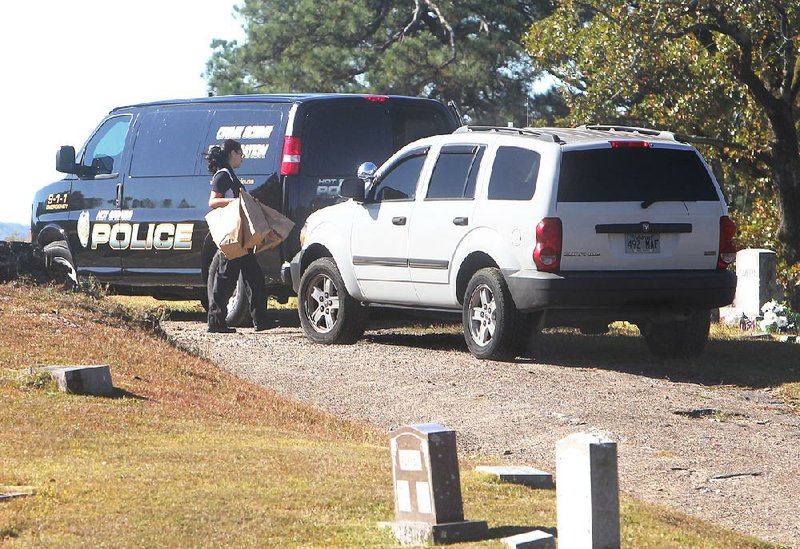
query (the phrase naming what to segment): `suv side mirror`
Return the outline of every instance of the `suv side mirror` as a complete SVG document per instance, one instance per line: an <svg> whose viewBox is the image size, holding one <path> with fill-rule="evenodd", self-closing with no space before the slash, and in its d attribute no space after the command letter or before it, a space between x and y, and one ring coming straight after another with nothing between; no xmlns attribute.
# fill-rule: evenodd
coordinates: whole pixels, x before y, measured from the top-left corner
<svg viewBox="0 0 800 549"><path fill-rule="evenodd" d="M62 173L73 174L77 173L77 167L75 163L75 149L71 146L61 146L56 155L56 170Z"/></svg>
<svg viewBox="0 0 800 549"><path fill-rule="evenodd" d="M346 198L351 198L358 202L363 202L365 198L365 186L362 180L354 178L348 178L342 181L339 192L339 196Z"/></svg>

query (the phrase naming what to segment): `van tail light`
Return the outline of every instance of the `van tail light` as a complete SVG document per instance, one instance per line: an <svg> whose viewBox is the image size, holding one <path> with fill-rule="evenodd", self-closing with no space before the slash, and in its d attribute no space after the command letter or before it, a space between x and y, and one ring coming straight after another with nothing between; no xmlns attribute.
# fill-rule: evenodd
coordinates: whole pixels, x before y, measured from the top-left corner
<svg viewBox="0 0 800 549"><path fill-rule="evenodd" d="M280 170L281 175L298 175L300 171L301 151L301 138L293 136L285 136L282 155L281 172Z"/></svg>
<svg viewBox="0 0 800 549"><path fill-rule="evenodd" d="M536 244L533 254L533 259L539 271L554 272L560 268L560 262L562 247L562 224L560 218L543 218L536 227Z"/></svg>
<svg viewBox="0 0 800 549"><path fill-rule="evenodd" d="M736 224L727 216L721 216L720 221L719 246L719 252L717 269L726 269L735 260L737 250L734 242L734 238L736 234Z"/></svg>
<svg viewBox="0 0 800 549"><path fill-rule="evenodd" d="M650 143L646 141L610 141L611 148L650 148Z"/></svg>
<svg viewBox="0 0 800 549"><path fill-rule="evenodd" d="M388 101L388 96L378 95L368 95L364 96L365 100L373 102L378 102L382 103Z"/></svg>

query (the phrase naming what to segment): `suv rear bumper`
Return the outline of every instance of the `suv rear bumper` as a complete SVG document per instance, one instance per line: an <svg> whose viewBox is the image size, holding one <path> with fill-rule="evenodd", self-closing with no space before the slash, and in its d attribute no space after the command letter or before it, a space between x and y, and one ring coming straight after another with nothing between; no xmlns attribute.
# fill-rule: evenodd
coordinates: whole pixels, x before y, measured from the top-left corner
<svg viewBox="0 0 800 549"><path fill-rule="evenodd" d="M677 270L673 271L600 271L545 273L534 271L504 272L505 279L518 310L525 312L549 309L586 309L655 310L674 307L710 309L727 305L733 301L736 287L736 274L728 270Z"/></svg>

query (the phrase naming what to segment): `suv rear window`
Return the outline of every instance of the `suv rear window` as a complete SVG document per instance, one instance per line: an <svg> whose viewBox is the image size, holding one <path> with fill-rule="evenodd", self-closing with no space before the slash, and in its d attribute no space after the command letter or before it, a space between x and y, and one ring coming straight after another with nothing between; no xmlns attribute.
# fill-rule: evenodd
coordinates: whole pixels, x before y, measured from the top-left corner
<svg viewBox="0 0 800 549"><path fill-rule="evenodd" d="M432 135L450 133L453 129L446 119L435 110L401 105L388 106L364 101L364 105L333 106L311 110L306 118L302 131L302 151L301 174L309 176L353 176L360 164L368 161L380 165L396 151L412 141Z"/></svg>
<svg viewBox="0 0 800 549"><path fill-rule="evenodd" d="M634 201L647 202L670 201L718 201L719 198L712 180L696 151L649 147L643 148L595 149L563 152L562 156L558 190L558 202L619 202Z"/></svg>

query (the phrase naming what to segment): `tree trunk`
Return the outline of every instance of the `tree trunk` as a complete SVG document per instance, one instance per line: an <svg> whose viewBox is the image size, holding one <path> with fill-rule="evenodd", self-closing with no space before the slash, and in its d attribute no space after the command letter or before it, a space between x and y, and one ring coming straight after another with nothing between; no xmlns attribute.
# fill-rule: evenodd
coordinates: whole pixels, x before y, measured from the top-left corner
<svg viewBox="0 0 800 549"><path fill-rule="evenodd" d="M797 145L796 140L793 145L785 146L781 143L776 142L773 151L773 161L771 165L772 175L776 190L780 219L780 225L778 239L782 248L779 252L789 266L797 264L800 260L800 155L797 151ZM787 280L786 290L788 299L794 311L800 310L800 280Z"/></svg>

